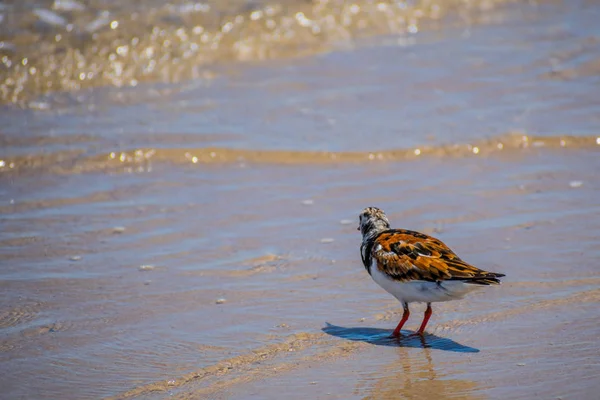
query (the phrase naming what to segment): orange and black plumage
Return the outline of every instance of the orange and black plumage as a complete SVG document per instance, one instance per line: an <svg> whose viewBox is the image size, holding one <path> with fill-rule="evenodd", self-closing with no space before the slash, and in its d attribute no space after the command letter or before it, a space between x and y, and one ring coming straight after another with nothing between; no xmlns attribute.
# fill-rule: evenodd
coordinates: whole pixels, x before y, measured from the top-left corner
<svg viewBox="0 0 600 400"><path fill-rule="evenodd" d="M503 274L484 271L465 262L445 244L438 239L415 231L400 229L391 229L387 217L383 211L375 207L368 207L361 212L359 229L362 234L361 257L365 267L375 282L399 300L404 305L404 315L392 335L399 336L402 327L410 315L408 304L412 302L426 302L427 308L423 321L417 333L422 335L432 313L431 303L436 302L456 300L479 287L499 284Z"/></svg>

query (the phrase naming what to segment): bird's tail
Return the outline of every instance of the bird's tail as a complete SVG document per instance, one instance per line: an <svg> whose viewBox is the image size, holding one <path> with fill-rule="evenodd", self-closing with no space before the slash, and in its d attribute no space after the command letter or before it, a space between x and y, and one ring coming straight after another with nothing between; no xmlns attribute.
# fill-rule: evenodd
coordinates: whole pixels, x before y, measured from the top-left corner
<svg viewBox="0 0 600 400"><path fill-rule="evenodd" d="M472 277L464 278L458 278L466 283L470 284L485 285L497 285L501 283L500 278L505 276L504 274L498 273L486 272Z"/></svg>

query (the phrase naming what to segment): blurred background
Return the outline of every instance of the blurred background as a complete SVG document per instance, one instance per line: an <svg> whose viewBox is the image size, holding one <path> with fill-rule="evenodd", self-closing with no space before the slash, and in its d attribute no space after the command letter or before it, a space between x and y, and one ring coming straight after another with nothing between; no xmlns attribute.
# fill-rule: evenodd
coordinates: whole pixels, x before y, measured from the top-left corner
<svg viewBox="0 0 600 400"><path fill-rule="evenodd" d="M598 270L600 219L600 4L594 1L414 0L272 0L188 1L170 0L2 0L0 8L0 398L280 398L284 390L287 398L597 398L600 274ZM425 339L385 340L399 319L400 305L371 281L359 258L358 213L367 205L385 209L393 225L438 236L469 263L508 275L503 285L460 302L437 304ZM417 305L406 329L416 330L421 311Z"/></svg>

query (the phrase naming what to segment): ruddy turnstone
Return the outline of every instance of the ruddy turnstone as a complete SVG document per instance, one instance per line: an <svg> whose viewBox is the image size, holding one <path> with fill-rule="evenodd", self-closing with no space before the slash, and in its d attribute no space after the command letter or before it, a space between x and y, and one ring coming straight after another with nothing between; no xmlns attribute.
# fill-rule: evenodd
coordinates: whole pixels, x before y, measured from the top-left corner
<svg viewBox="0 0 600 400"><path fill-rule="evenodd" d="M431 303L461 299L468 293L483 286L500 284L499 278L505 274L483 271L463 261L447 246L440 240L418 232L401 229L390 229L389 220L383 211L375 207L368 207L363 210L359 217L360 223L358 229L362 234L361 256L364 266L375 282L401 302L404 308L403 316L393 332L393 336L397 337L410 314L408 304L412 302L426 302L427 306L422 323L416 334L422 335L432 314Z"/></svg>

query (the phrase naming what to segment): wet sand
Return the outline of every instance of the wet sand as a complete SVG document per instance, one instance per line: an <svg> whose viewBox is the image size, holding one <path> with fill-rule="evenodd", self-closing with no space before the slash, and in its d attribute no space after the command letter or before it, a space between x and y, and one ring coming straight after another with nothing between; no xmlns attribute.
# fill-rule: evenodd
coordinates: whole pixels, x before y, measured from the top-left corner
<svg viewBox="0 0 600 400"><path fill-rule="evenodd" d="M600 206L600 106L593 60L598 58L596 18L600 10L596 4L541 3L535 6L509 5L482 15L490 17L466 28L447 17L444 25L412 36L409 45L398 36L371 36L351 49L297 59L222 66L227 71L209 83L197 79L183 84L152 83L128 89L101 88L67 94L80 100L64 103L65 93L50 97L45 111L7 106L0 111L0 398L203 398L218 399L333 398L594 399L600 387L599 258ZM385 209L394 225L438 236L469 263L507 275L503 284L460 301L436 304L425 338L387 339L402 314L400 305L369 279L359 259L358 211L371 204ZM415 305L405 333L417 329L424 306Z"/></svg>
<svg viewBox="0 0 600 400"><path fill-rule="evenodd" d="M210 173L229 183L217 185L192 169L161 168L160 175L113 175L112 190L75 194L50 204L38 203L3 217L4 232L22 231L3 246L3 366L3 387L10 398L38 393L56 397L74 392L79 397L139 397L246 398L250 392L269 399L285 388L298 387L297 396L390 398L397 389L409 397L426 390L412 383L428 380L449 397L504 397L557 396L591 398L597 383L597 304L600 299L597 268L598 190L596 152L540 153L525 157L517 164L500 159L425 160L413 163L414 170L453 171L453 177L425 180L421 174L397 174L403 164L283 167L213 167ZM398 305L370 281L357 258L359 241L353 221L357 205L374 203L390 211L390 218L398 225L431 233L451 244L459 254L476 265L508 274L504 285L461 302L437 304L425 343L410 338L397 342L386 339L400 317ZM63 186L80 187L103 176L53 176L55 193L65 193ZM406 329L415 330L419 317L418 310ZM126 228L124 232L112 231L118 223Z"/></svg>

